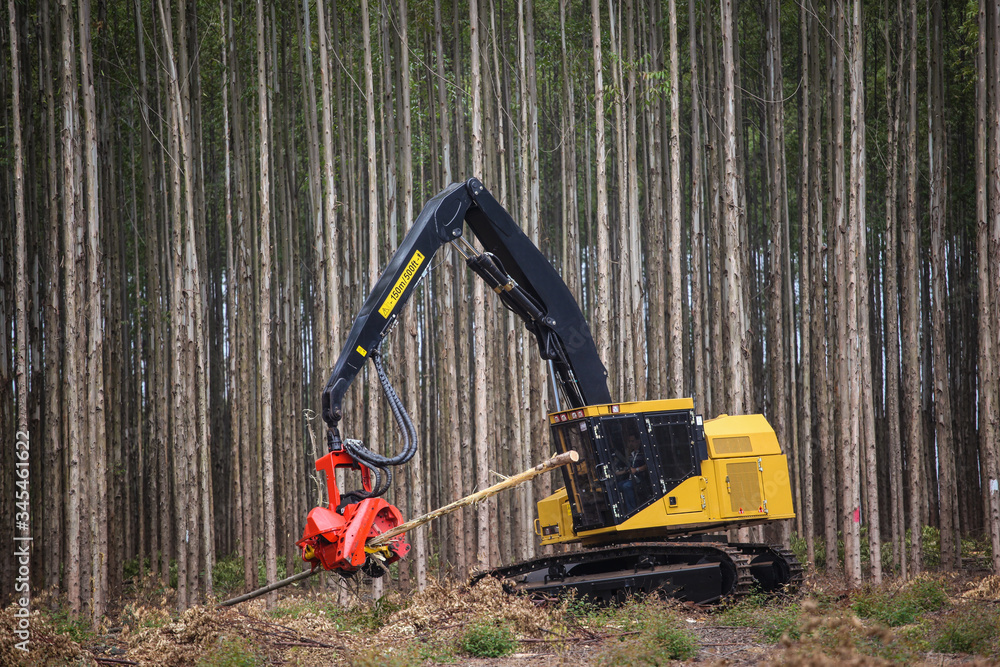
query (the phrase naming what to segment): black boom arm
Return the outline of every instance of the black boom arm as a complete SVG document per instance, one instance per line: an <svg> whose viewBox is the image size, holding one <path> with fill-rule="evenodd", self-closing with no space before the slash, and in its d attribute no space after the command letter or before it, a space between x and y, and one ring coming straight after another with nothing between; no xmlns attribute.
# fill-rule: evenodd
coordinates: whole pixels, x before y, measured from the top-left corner
<svg viewBox="0 0 1000 667"><path fill-rule="evenodd" d="M336 427L342 416L342 398L368 358L376 351L431 263L433 256L443 244L461 239L465 221L484 248L484 252L464 252L467 264L496 292L503 303L522 318L527 328L536 337L543 359L553 360L559 383L571 408L611 402L606 380L607 372L598 354L587 323L574 297L555 269L477 178L450 185L426 204L365 301L350 331L323 394L322 415L335 437L339 441Z"/></svg>

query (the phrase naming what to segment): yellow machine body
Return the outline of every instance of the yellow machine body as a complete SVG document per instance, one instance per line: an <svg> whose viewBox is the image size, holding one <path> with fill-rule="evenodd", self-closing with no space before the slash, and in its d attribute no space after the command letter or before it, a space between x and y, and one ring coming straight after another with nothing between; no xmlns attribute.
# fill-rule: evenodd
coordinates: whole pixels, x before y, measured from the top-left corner
<svg viewBox="0 0 1000 667"><path fill-rule="evenodd" d="M566 485L537 503L536 531L542 544L580 542L589 545L713 532L795 517L787 462L771 426L762 415L723 416L703 422L694 412L692 399L675 399L590 406L548 415L557 449L586 448L589 443L597 455L580 452L582 458L565 473ZM651 491L639 507L618 488L629 484L623 469L615 479L613 442L619 421L643 433L641 449L649 472L645 485ZM607 508L599 518L587 518L586 509L603 490ZM670 442L663 442L663 433L670 433ZM654 463L661 463L662 470L654 471ZM590 434L592 440L578 440Z"/></svg>

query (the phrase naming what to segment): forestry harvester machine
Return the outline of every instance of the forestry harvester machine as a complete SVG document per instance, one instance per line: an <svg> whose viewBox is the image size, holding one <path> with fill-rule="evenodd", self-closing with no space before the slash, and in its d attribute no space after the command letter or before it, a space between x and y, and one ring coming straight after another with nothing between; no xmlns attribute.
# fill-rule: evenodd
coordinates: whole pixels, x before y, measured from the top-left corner
<svg viewBox="0 0 1000 667"><path fill-rule="evenodd" d="M328 453L315 463L326 474L329 505L311 510L299 545L304 561L348 576L360 569L374 577L410 551L403 534L373 548L368 541L403 523L400 511L381 497L391 485L391 467L409 462L417 448L416 429L383 370L380 346L440 247L451 242L472 269L525 324L536 340L562 401L548 417L553 448L562 452L577 451L580 460L563 468L564 487L538 502L535 529L541 545L577 543L584 547L491 571L526 592L552 594L571 589L597 599L614 599L625 593L656 590L700 604L748 592L755 581L766 592L797 586L802 569L791 553L773 544L727 543L723 530L794 518L787 462L772 428L762 415L726 416L703 421L690 398L626 402L613 402L607 386L607 373L577 302L555 269L478 179L450 185L426 204L364 303L350 331L322 396L322 416L327 425ZM402 451L393 456L379 455L357 440L341 438L342 401L346 391L370 357L403 438ZM363 489L340 494L334 474L339 467L360 470ZM483 246L482 253L462 237L465 223Z"/></svg>

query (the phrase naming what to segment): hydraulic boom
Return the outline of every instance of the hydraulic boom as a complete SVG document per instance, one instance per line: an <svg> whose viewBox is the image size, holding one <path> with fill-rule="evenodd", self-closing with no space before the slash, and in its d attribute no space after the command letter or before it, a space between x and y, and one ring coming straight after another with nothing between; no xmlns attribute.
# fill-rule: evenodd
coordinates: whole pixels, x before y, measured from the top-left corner
<svg viewBox="0 0 1000 667"><path fill-rule="evenodd" d="M365 539L397 526L402 519L394 506L379 498L390 486L391 467L409 462L417 448L416 430L381 366L381 344L429 267L436 252L446 243L452 243L465 258L467 264L498 295L503 304L519 316L536 339L543 359L550 360L567 405L577 407L611 401L606 382L607 372L598 355L586 321L574 297L556 271L477 178L453 184L430 200L424 207L364 303L350 331L322 396L322 416L327 425L328 454L317 462L317 469L327 472L329 507L317 507L309 513L306 530L299 543L305 560L350 573L366 564ZM344 395L368 359L372 359L387 399L405 440L400 453L386 457L371 451L359 441L340 437ZM362 470L364 488L341 495L332 474L338 467ZM391 563L405 554L408 548L402 538L383 548L377 557ZM463 238L466 223L483 248L480 252Z"/></svg>

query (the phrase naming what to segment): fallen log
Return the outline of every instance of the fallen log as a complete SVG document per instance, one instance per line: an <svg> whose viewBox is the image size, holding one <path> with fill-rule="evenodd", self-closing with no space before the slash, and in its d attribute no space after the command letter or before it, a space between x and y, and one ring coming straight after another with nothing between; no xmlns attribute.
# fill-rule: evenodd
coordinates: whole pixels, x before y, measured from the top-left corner
<svg viewBox="0 0 1000 667"><path fill-rule="evenodd" d="M319 567L318 569L304 571L287 578L268 585L245 594L219 603L218 607L224 607L233 605L255 598L272 591L302 580L306 579L322 571Z"/></svg>
<svg viewBox="0 0 1000 667"><path fill-rule="evenodd" d="M398 536L464 507L478 503L507 489L521 485L539 475L567 464L576 462L580 459L577 451L571 450L554 457L527 470L505 479L489 488L477 492L400 525L367 541L367 545L371 547L382 546ZM305 571L237 597L219 603L219 607L231 606L260 596L272 591L306 579L324 570L317 568L309 571Z"/></svg>

